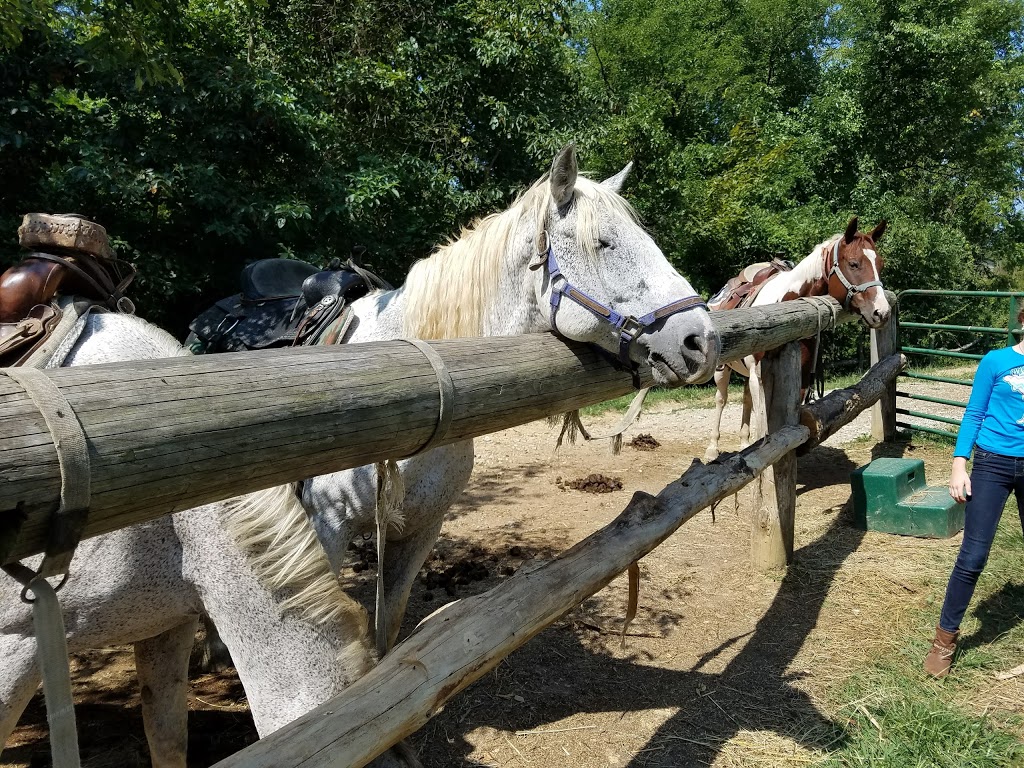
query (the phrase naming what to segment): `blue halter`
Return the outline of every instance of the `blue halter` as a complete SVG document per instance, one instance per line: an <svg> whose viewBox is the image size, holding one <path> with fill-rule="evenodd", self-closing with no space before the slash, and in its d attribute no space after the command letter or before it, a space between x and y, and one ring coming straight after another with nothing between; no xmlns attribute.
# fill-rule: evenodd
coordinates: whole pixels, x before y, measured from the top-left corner
<svg viewBox="0 0 1024 768"><path fill-rule="evenodd" d="M563 295L615 328L619 335L619 351L618 360L633 371L634 367L629 357L629 348L639 335L656 322L675 314L698 308L708 309L701 296L697 295L675 301L640 317L624 316L608 306L598 301L572 285L561 271L557 263L552 247L549 242L547 250L547 268L552 285L551 298L551 326L557 333L556 316ZM555 286L556 278L561 278L560 286Z"/></svg>

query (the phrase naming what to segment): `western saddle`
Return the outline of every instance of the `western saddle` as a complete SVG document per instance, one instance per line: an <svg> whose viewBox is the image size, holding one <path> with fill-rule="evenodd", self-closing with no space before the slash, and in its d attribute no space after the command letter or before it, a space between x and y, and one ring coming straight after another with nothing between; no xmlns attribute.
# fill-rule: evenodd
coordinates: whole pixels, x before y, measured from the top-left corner
<svg viewBox="0 0 1024 768"><path fill-rule="evenodd" d="M344 335L350 315L347 310L350 303L376 289L391 290L388 283L358 264L364 249L357 247L346 261L335 259L323 270L302 261L276 258L259 260L248 265L242 271L240 293L221 300L194 319L189 326L191 333L185 343L195 353L235 352L293 345L338 343Z"/></svg>
<svg viewBox="0 0 1024 768"><path fill-rule="evenodd" d="M722 289L706 302L712 311L725 310L751 306L757 295L767 282L781 272L791 271L794 265L790 261L777 257L768 262L763 262L752 264L746 267L736 276L730 279Z"/></svg>
<svg viewBox="0 0 1024 768"><path fill-rule="evenodd" d="M63 313L57 301L57 295L76 296L115 311L133 314L134 306L124 293L136 274L133 266L116 258L103 227L76 214L58 214L28 213L18 231L19 244L30 251L20 262L0 275L0 367L23 365L58 326Z"/></svg>

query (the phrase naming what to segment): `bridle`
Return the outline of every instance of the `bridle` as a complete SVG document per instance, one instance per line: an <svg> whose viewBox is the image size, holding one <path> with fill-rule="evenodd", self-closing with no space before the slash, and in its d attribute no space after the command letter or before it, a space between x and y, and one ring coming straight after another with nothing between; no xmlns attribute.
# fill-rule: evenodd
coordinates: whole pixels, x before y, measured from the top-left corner
<svg viewBox="0 0 1024 768"><path fill-rule="evenodd" d="M675 314L699 308L707 309L707 305L699 295L695 295L675 301L638 318L632 315L624 315L591 297L571 284L559 268L554 252L546 233L544 233L544 240L547 245L546 256L546 266L552 286L550 304L551 308L550 319L551 329L557 333L556 316L563 296L587 310L600 319L613 327L619 336L619 348L618 361L631 370L635 370L629 355L629 350L634 341L652 325L661 320ZM539 250L538 257L544 256ZM554 284L560 279L559 285Z"/></svg>
<svg viewBox="0 0 1024 768"><path fill-rule="evenodd" d="M846 290L846 294L843 303L843 309L850 312L850 305L856 294L866 291L873 287L882 287L882 281L874 280L854 285L845 276L839 266L839 250L842 237L836 240L834 248L830 254L826 250L825 266L826 280L830 279L833 274L837 277ZM831 255L832 265L831 269L828 268L829 255Z"/></svg>

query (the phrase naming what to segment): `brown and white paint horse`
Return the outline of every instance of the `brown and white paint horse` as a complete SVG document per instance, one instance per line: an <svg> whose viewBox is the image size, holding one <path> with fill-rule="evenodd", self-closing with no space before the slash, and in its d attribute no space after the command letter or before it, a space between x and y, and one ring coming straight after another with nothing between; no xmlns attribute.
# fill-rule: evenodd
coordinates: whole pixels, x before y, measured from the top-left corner
<svg viewBox="0 0 1024 768"><path fill-rule="evenodd" d="M765 283L749 306L762 306L803 297L831 295L849 311L858 313L869 328L880 328L890 319L891 311L880 280L883 261L876 251L876 243L884 234L887 225L884 220L868 233L858 232L858 218L853 216L844 232L820 244L791 271L777 273ZM728 385L733 370L748 378L745 389L740 435L742 448L750 443L750 422L753 403L763 401L757 367L762 355L758 354L729 363L716 370L716 412L711 440L705 456L708 462L718 457L722 414L728 399ZM810 387L815 340L802 340L802 389Z"/></svg>

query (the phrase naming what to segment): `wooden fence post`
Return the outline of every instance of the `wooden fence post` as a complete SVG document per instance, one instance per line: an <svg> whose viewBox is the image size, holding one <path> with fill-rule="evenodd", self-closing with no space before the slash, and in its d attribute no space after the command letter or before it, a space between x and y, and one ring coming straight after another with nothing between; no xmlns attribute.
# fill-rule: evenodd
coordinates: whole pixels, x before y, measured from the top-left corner
<svg viewBox="0 0 1024 768"><path fill-rule="evenodd" d="M881 397L872 408L871 417L872 437L877 441L891 442L896 438L896 385L897 377L892 377ZM883 328L871 331L871 362L872 366L897 352L898 307L894 302L890 320Z"/></svg>
<svg viewBox="0 0 1024 768"><path fill-rule="evenodd" d="M783 456L754 481L751 551L751 561L756 569L765 570L784 567L791 561L794 545L797 458L794 451ZM760 437L799 422L799 408L801 373L801 354L799 342L791 342L767 353L760 363L760 386L755 385L751 389L754 400L754 421Z"/></svg>

